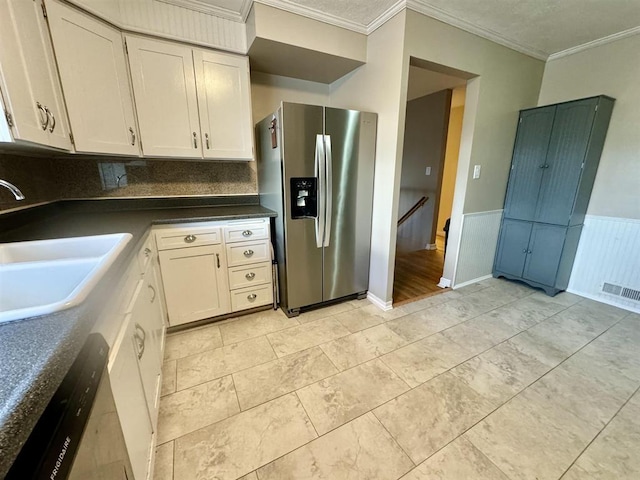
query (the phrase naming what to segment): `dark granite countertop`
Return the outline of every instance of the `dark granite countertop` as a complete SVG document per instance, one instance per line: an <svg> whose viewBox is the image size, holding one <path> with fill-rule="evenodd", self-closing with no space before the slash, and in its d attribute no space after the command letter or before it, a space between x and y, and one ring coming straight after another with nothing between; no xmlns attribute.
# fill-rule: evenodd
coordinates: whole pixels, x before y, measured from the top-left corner
<svg viewBox="0 0 640 480"><path fill-rule="evenodd" d="M274 212L259 205L257 195L232 197L208 197L153 199L123 199L63 201L0 215L0 243L18 241L130 232L133 238L86 300L78 306L53 314L0 324L0 453L0 478L4 477L52 396L60 384L94 326L106 299L140 247L147 231L151 225L203 221L267 217L276 216Z"/></svg>

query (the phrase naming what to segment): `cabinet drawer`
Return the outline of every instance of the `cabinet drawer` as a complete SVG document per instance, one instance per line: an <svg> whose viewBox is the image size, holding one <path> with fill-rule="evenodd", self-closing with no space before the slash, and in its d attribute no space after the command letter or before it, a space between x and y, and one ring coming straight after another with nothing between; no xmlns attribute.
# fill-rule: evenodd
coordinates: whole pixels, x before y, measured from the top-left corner
<svg viewBox="0 0 640 480"><path fill-rule="evenodd" d="M221 227L191 227L182 229L180 228L168 230L159 230L156 234L157 245L159 250L164 250L187 247L220 244L221 242Z"/></svg>
<svg viewBox="0 0 640 480"><path fill-rule="evenodd" d="M273 303L273 290L271 284L263 285L262 286L252 287L236 290L231 292L232 311L236 311L267 305Z"/></svg>
<svg viewBox="0 0 640 480"><path fill-rule="evenodd" d="M270 261L264 263L239 267L234 267L229 269L229 279L230 289L233 290L239 288L248 287L254 285L258 285L266 283L270 283L272 272Z"/></svg>
<svg viewBox="0 0 640 480"><path fill-rule="evenodd" d="M225 243L233 243L243 241L248 241L266 239L269 237L269 225L268 221L263 221L257 222L245 222L229 225L224 228Z"/></svg>
<svg viewBox="0 0 640 480"><path fill-rule="evenodd" d="M270 243L266 240L259 242L245 242L226 246L228 264L230 267L250 264L268 261L271 259L269 244Z"/></svg>

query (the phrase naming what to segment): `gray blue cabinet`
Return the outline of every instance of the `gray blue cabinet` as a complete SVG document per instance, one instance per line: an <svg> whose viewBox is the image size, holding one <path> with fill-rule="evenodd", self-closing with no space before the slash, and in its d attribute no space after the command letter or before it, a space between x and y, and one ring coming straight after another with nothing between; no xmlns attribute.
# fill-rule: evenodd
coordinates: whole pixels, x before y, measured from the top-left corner
<svg viewBox="0 0 640 480"><path fill-rule="evenodd" d="M550 295L566 289L604 142L615 99L604 96L590 98L521 111L504 208L504 212L494 266L493 276L520 280L543 289Z"/></svg>

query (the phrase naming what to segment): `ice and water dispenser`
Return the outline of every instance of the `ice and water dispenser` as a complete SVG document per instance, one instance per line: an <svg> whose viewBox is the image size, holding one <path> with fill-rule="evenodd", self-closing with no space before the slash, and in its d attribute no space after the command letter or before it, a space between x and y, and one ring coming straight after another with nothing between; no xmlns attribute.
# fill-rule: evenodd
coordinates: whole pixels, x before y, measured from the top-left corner
<svg viewBox="0 0 640 480"><path fill-rule="evenodd" d="M317 177L297 177L290 179L291 203L291 214L293 219L312 218L317 218Z"/></svg>

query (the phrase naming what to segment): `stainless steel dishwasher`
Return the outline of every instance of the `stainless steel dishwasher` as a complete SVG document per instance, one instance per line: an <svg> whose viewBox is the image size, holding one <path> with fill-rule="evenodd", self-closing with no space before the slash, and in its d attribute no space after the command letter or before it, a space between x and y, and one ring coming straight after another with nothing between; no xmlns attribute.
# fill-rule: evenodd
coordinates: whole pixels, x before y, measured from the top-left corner
<svg viewBox="0 0 640 480"><path fill-rule="evenodd" d="M107 373L108 345L100 334L91 334L65 378L45 410L11 468L6 479L89 480L134 480Z"/></svg>

